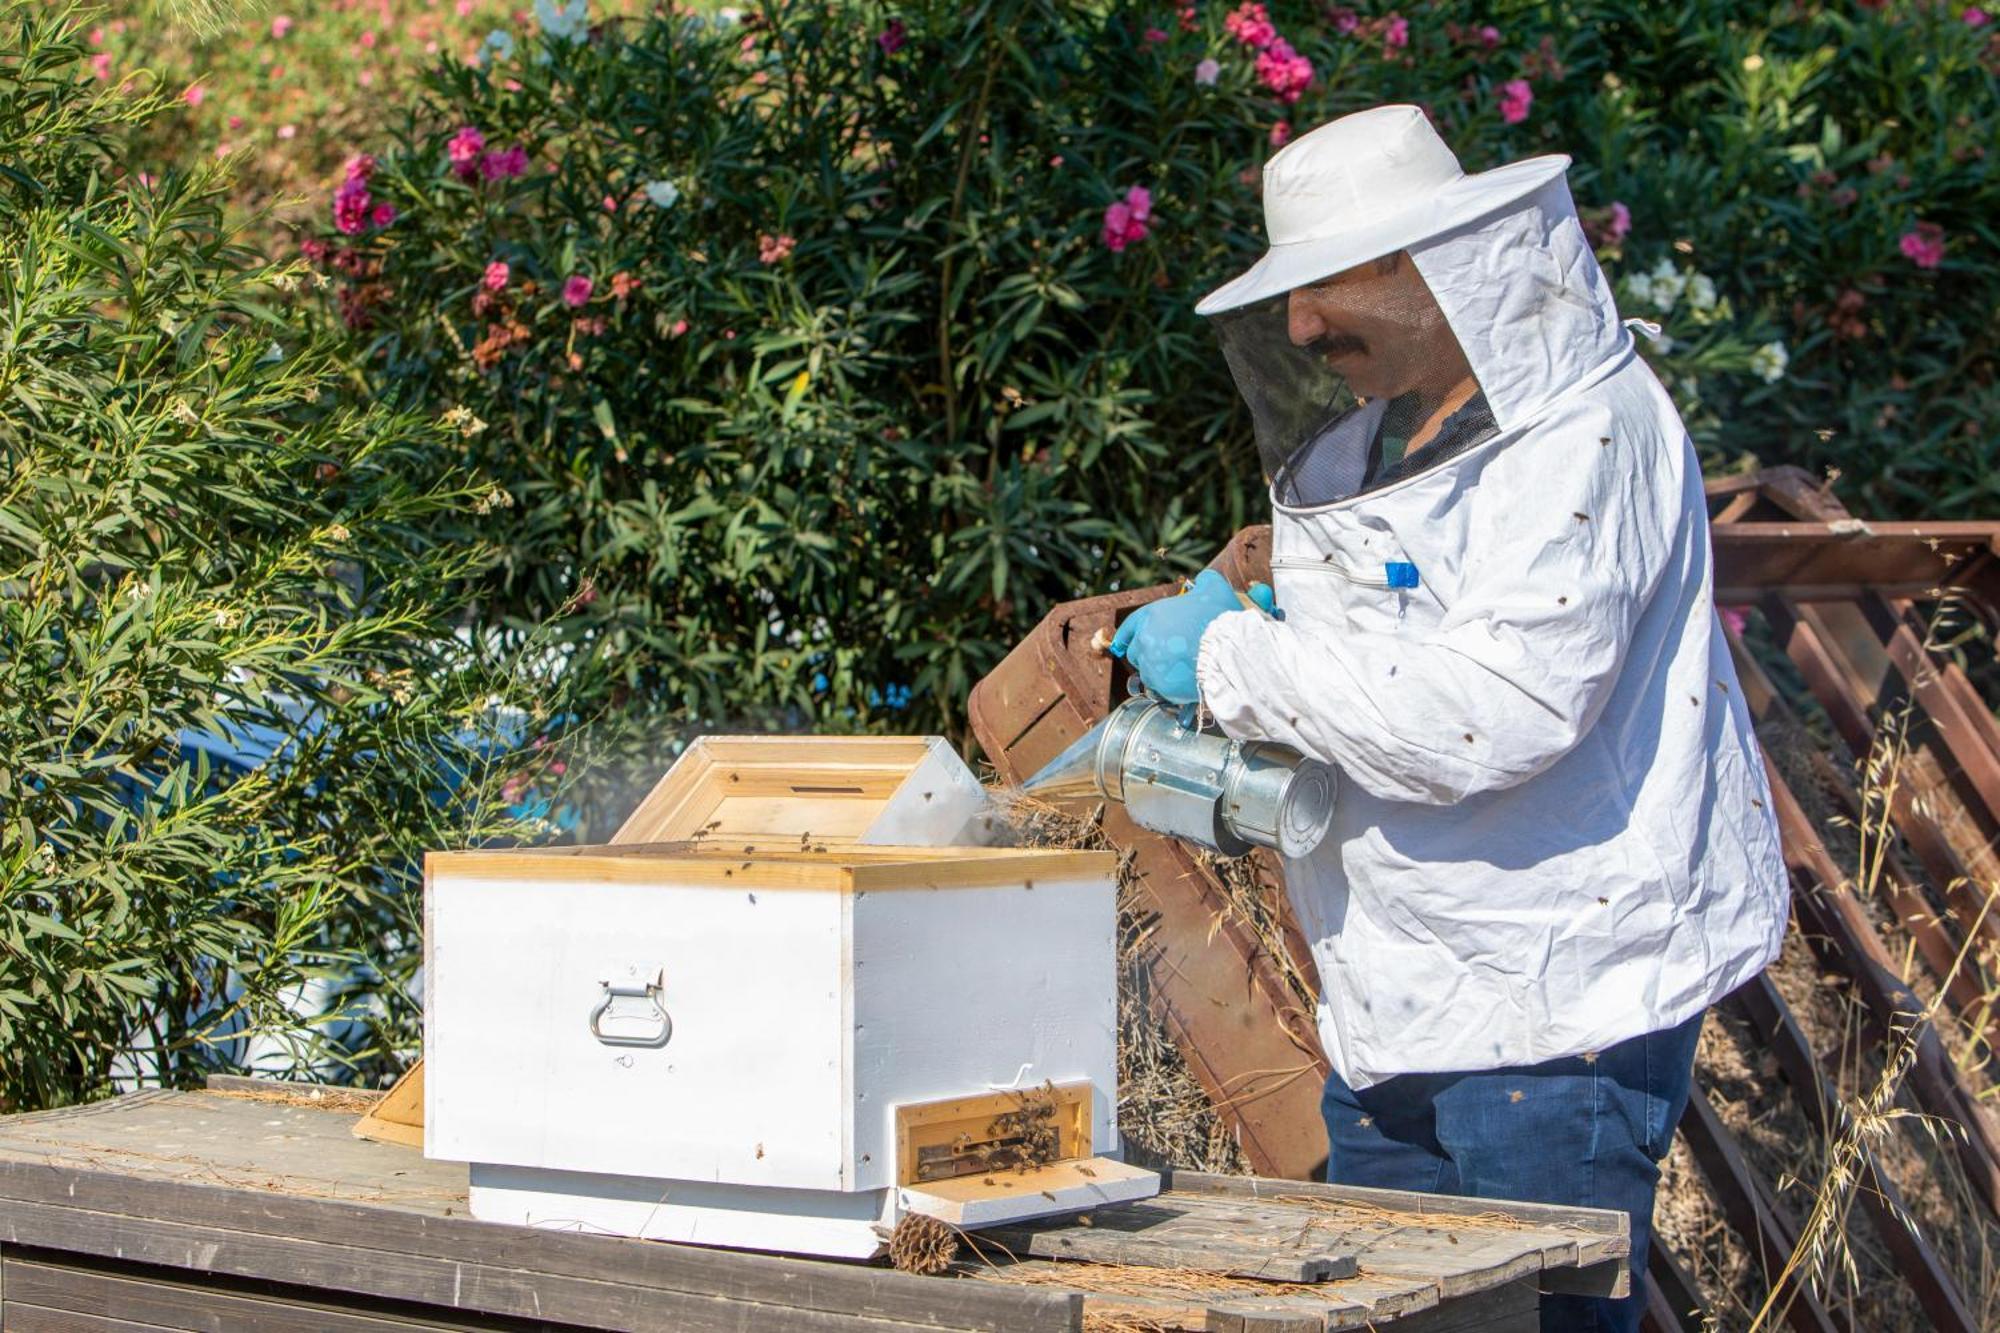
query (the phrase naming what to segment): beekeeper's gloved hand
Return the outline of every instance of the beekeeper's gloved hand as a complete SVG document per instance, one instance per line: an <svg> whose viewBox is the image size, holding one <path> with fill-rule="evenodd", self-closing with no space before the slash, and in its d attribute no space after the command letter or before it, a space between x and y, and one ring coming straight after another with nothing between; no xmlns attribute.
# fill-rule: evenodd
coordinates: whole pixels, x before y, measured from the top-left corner
<svg viewBox="0 0 2000 1333"><path fill-rule="evenodd" d="M1110 653L1127 660L1149 692L1169 702L1184 705L1199 701L1196 665L1201 636L1216 617L1244 609L1242 602L1222 574L1205 569L1186 592L1141 606L1124 620L1110 645Z"/></svg>

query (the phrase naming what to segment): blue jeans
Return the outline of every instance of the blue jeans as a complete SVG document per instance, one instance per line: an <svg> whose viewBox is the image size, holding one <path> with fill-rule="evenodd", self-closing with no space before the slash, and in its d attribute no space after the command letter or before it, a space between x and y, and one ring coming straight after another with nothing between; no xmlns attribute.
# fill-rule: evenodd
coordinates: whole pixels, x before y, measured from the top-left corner
<svg viewBox="0 0 2000 1333"><path fill-rule="evenodd" d="M1638 1329L1658 1170L1688 1099L1701 1016L1674 1028L1633 1038L1589 1057L1570 1057L1523 1068L1456 1073L1400 1075L1356 1093L1335 1074L1327 1083L1322 1106L1330 1141L1328 1180L1341 1184L1616 1209L1631 1217L1633 1295L1619 1299L1550 1295L1542 1298L1542 1333L1633 1333Z"/></svg>

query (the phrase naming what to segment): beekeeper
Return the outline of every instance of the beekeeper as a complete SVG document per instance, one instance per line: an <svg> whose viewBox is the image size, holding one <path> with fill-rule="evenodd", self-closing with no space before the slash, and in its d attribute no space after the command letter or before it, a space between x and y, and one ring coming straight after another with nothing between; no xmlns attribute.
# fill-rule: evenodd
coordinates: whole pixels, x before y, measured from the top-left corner
<svg viewBox="0 0 2000 1333"><path fill-rule="evenodd" d="M1687 1098L1702 1013L1777 956L1788 895L1765 775L1715 608L1703 483L1688 432L1621 320L1566 189L1566 156L1539 157L1468 176L1417 108L1389 105L1343 118L1296 139L1263 169L1267 254L1203 301L1247 406L1272 491L1272 577L1284 620L1243 608L1215 575L1127 620L1120 646L1145 683L1202 704L1230 737L1282 742L1341 771L1333 829L1316 853L1285 865L1289 893L1322 979L1318 1029L1333 1070L1323 1101L1334 1182L1618 1208L1632 1216L1633 1272L1643 1273L1657 1172ZM1548 1298L1544 1329L1636 1329L1640 1299Z"/></svg>

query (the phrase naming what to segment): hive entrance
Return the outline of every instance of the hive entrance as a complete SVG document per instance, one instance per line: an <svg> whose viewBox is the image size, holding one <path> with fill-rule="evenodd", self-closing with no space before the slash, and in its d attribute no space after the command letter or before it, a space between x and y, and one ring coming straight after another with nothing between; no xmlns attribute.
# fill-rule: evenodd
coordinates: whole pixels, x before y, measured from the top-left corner
<svg viewBox="0 0 2000 1333"><path fill-rule="evenodd" d="M1026 1170L1091 1154L1091 1089L1087 1083L1059 1086L1044 1082L1042 1087L898 1107L899 1184L914 1185L989 1173Z"/></svg>

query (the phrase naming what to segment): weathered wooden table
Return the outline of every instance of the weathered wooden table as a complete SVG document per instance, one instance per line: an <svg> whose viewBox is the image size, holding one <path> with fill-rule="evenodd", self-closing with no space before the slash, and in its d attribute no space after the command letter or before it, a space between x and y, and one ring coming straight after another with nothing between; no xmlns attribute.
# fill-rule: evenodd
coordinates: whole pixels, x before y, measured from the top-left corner
<svg viewBox="0 0 2000 1333"><path fill-rule="evenodd" d="M1279 1333L1387 1325L1414 1333L1533 1330L1539 1290L1609 1291L1622 1280L1627 1241L1621 1214L1181 1173L1155 1201L978 1237L950 1277L922 1278L866 1265L778 1257L479 1222L465 1215L466 1168L427 1160L412 1148L356 1140L349 1131L363 1094L249 1088L237 1081L205 1092L143 1092L81 1108L0 1119L0 1327L11 1333L173 1329L382 1333L394 1329L870 1330L1215 1329Z"/></svg>

